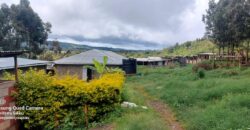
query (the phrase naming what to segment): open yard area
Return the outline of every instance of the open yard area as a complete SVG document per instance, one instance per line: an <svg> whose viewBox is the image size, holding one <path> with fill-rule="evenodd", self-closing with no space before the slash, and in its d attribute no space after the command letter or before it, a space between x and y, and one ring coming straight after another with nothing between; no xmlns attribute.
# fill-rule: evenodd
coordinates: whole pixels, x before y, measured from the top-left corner
<svg viewBox="0 0 250 130"><path fill-rule="evenodd" d="M176 118L180 122L184 129L191 130L246 130L250 128L250 69L241 68L219 69L209 71L205 71L205 77L202 79L198 78L197 73L192 71L192 66L182 67L183 68L178 67L171 69L166 67L158 68L152 68L140 67L139 70L140 75L136 76L128 77L125 85L124 96L125 100L139 104L149 106L149 110L130 110L115 121L115 125L119 130L132 129L141 129L146 128L151 130L166 129L168 126L159 112L149 105L146 100L149 99L165 102L171 108ZM148 95L144 96L146 92Z"/></svg>
<svg viewBox="0 0 250 130"><path fill-rule="evenodd" d="M250 130L250 0L131 0L111 0L107 1L85 0L0 0L0 130Z"/></svg>

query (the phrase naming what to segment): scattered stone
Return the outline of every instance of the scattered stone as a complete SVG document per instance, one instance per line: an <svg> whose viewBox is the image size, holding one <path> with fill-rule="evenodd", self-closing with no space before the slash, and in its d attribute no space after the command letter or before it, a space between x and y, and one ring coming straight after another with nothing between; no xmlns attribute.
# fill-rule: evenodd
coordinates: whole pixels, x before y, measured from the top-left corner
<svg viewBox="0 0 250 130"><path fill-rule="evenodd" d="M135 104L136 103L127 102L123 102L121 105L121 107L128 108L137 108L139 106ZM140 106L142 109L148 109L148 107L144 106Z"/></svg>
<svg viewBox="0 0 250 130"><path fill-rule="evenodd" d="M162 87L156 87L156 89L162 89Z"/></svg>
<svg viewBox="0 0 250 130"><path fill-rule="evenodd" d="M138 107L135 103L127 102L123 102L121 105L121 107L130 108L134 108Z"/></svg>

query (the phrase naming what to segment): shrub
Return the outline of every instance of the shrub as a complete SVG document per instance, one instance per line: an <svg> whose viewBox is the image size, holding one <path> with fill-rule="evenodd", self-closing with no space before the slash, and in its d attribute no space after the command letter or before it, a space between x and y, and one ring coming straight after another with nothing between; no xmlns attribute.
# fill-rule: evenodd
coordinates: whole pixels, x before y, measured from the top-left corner
<svg viewBox="0 0 250 130"><path fill-rule="evenodd" d="M213 69L213 65L212 62L208 61L203 61L205 62L201 62L193 66L192 70L195 72L196 72L200 69L208 70L212 70Z"/></svg>
<svg viewBox="0 0 250 130"><path fill-rule="evenodd" d="M179 66L178 65L177 63L170 63L167 65L169 69L173 69Z"/></svg>
<svg viewBox="0 0 250 130"><path fill-rule="evenodd" d="M225 72L224 71L223 76L234 76L239 75L239 72L235 70L230 70Z"/></svg>
<svg viewBox="0 0 250 130"><path fill-rule="evenodd" d="M199 78L201 79L205 77L205 71L203 69L199 69L197 73L198 74L198 78Z"/></svg>
<svg viewBox="0 0 250 130"><path fill-rule="evenodd" d="M87 82L80 80L76 77L72 76L66 76L62 77L52 76L47 75L44 71L39 71L31 69L24 74L19 75L19 82L17 88L18 93L15 94L17 106L22 106L43 107L43 110L39 111L22 111L26 116L30 117L30 120L24 121L25 127L29 129L35 129L39 127L43 127L49 129L54 129L58 127L66 127L64 122L69 122L67 127L72 125L75 127L80 126L84 121L83 106L87 104L89 108L88 117L90 121L101 119L106 113L111 111L120 103L121 97L121 90L125 79L123 74L119 72L107 73L103 74L100 78ZM68 118L73 117L70 119Z"/></svg>

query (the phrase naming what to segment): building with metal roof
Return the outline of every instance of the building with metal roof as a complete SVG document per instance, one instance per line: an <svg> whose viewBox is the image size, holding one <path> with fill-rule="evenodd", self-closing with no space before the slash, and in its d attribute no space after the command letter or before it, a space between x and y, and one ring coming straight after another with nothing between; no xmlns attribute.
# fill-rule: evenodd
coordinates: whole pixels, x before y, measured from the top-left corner
<svg viewBox="0 0 250 130"><path fill-rule="evenodd" d="M79 54L75 55L65 58L54 61L56 72L58 75L62 75L62 76L67 74L71 75L75 75L78 76L79 79L83 79L85 80L94 78L96 74L94 71L89 69L83 66L93 65L93 61L94 59L100 62L101 64L103 61L103 57L106 56L108 57L107 66L112 67L117 67L122 68L123 66L123 60L127 59L127 58L114 52L101 50L94 49L92 50L86 51Z"/></svg>
<svg viewBox="0 0 250 130"><path fill-rule="evenodd" d="M163 66L165 64L165 60L160 57L149 57L145 58L139 58L135 59L137 60L137 62L138 65L142 65L157 66Z"/></svg>
<svg viewBox="0 0 250 130"><path fill-rule="evenodd" d="M18 64L18 68L24 68L38 66L47 66L48 62L49 63L48 61L34 60L22 58L17 58ZM12 58L0 58L0 70L14 69L14 59Z"/></svg>
<svg viewBox="0 0 250 130"><path fill-rule="evenodd" d="M100 62L103 62L103 57L106 56L108 57L108 61L107 65L122 65L123 63L122 64L123 59L127 59L127 58L123 56L113 52L109 51L99 50L94 49L75 55L71 56L66 58L60 59L54 62L57 65L93 65L93 59L94 59Z"/></svg>
<svg viewBox="0 0 250 130"><path fill-rule="evenodd" d="M3 59L3 57L7 58L8 57L12 57L14 61L13 67L14 66L15 79L18 83L18 69L17 56L27 52L28 51L0 51L0 57L2 57ZM0 72L0 77L1 79L2 72Z"/></svg>
<svg viewBox="0 0 250 130"><path fill-rule="evenodd" d="M213 53L207 52L209 53L200 53L198 54L198 58L201 60L210 60L217 55L215 54L217 53Z"/></svg>
<svg viewBox="0 0 250 130"><path fill-rule="evenodd" d="M30 68L35 68L40 70L43 69L41 70L46 70L47 66L50 63L47 61L36 60L21 58L17 58L18 68L19 69L25 71L29 69ZM0 78L3 74L3 72L7 72L14 73L15 69L15 62L14 58L10 57L2 57L4 58L0 58Z"/></svg>

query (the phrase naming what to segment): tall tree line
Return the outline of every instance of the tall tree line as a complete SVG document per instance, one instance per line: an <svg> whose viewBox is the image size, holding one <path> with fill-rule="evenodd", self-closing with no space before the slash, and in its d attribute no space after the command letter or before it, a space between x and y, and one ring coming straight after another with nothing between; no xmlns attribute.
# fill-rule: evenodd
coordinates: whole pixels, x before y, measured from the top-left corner
<svg viewBox="0 0 250 130"><path fill-rule="evenodd" d="M47 22L47 23L43 22L42 20L36 12L31 8L30 3L28 0L20 0L20 3L16 5L12 3L11 7L6 4L2 4L0 8L0 49L3 50L28 50L32 53L30 53L30 57L34 57L38 54L42 53L43 49L42 48L46 43L47 38L51 28L51 24Z"/></svg>
<svg viewBox="0 0 250 130"><path fill-rule="evenodd" d="M220 0L216 3L215 0L210 0L209 3L209 7L206 13L203 17L203 21L206 25L206 36L214 41L216 45L218 45L219 49L219 53L222 54L226 53L229 55L235 55L235 53L241 53L243 57L247 60L248 59L250 35L250 0Z"/></svg>

